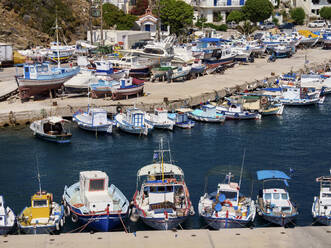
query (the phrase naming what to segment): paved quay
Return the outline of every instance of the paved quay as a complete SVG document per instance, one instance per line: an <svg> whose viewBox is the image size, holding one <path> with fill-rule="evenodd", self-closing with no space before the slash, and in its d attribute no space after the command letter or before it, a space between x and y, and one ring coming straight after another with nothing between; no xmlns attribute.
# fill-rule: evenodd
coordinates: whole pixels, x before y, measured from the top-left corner
<svg viewBox="0 0 331 248"><path fill-rule="evenodd" d="M260 228L250 229L226 229L218 231L201 230L161 231L140 231L135 234L131 233L118 232L98 233L91 234L89 233L83 233L52 235L12 235L0 237L0 247L31 248L48 248L52 247L81 248L92 248L90 247L103 248L115 247L123 248L127 247L134 248L156 248L167 248L171 247L190 248L212 248L225 247L229 248L234 247L246 247L263 248L270 247L274 248L279 247L305 247L322 248L331 247L331 227L315 227L312 226L308 227L284 228L278 227Z"/></svg>
<svg viewBox="0 0 331 248"><path fill-rule="evenodd" d="M224 74L207 75L199 78L183 82L176 82L172 83L160 82L152 83L148 81L145 85L145 92L146 96L118 101L113 101L109 99L92 99L90 104L104 108L109 112L115 113L118 106L124 107L134 105L147 111L151 111L156 107L164 107L170 110L173 110L184 105L195 106L202 102L213 100L218 97L224 97L226 94L235 92L239 89L254 88L267 79L272 81L272 75L276 76L290 71L297 72L308 69L322 69L326 64L330 64L331 60L331 50L323 50L319 48L314 49L298 50L296 54L292 57L288 59L279 59L275 62L271 63L267 63L267 58L257 59L252 64L238 65L225 71ZM86 109L88 102L87 97L67 98L61 98L31 101L23 103L18 99L13 98L0 103L0 126L9 125L16 123L26 123L36 119L44 117L46 115L55 115L70 116L76 111L80 109ZM7 73L6 71L0 73Z"/></svg>

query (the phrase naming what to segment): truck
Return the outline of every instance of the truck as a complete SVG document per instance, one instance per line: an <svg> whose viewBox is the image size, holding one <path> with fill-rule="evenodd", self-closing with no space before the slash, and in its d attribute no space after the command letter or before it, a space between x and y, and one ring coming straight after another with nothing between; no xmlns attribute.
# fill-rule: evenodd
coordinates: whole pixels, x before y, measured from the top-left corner
<svg viewBox="0 0 331 248"><path fill-rule="evenodd" d="M0 43L0 66L8 66L13 65L13 49L11 44L4 43Z"/></svg>

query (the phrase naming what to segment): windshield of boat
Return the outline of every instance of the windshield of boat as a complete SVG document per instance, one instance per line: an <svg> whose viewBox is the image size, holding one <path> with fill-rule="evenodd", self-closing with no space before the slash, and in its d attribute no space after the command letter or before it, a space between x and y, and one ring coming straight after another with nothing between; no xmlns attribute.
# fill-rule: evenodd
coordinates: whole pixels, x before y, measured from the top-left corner
<svg viewBox="0 0 331 248"><path fill-rule="evenodd" d="M33 207L47 207L47 200L34 200L33 203Z"/></svg>
<svg viewBox="0 0 331 248"><path fill-rule="evenodd" d="M146 48L142 51L144 51L144 53L155 54L160 54L160 55L164 54L164 51L160 49L150 48Z"/></svg>
<svg viewBox="0 0 331 248"><path fill-rule="evenodd" d="M235 201L237 200L237 192L225 191L220 191L220 196L221 194L225 195L225 198L228 199Z"/></svg>
<svg viewBox="0 0 331 248"><path fill-rule="evenodd" d="M331 193L323 193L322 196L323 197L327 198L331 198Z"/></svg>
<svg viewBox="0 0 331 248"><path fill-rule="evenodd" d="M104 190L104 179L94 179L92 180L91 178L89 186L89 191L100 191Z"/></svg>

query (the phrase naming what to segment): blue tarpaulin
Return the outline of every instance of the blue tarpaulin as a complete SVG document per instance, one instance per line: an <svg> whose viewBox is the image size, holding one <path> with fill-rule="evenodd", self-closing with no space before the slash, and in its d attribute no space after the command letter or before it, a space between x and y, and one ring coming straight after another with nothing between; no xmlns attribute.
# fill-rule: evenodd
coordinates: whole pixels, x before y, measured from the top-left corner
<svg viewBox="0 0 331 248"><path fill-rule="evenodd" d="M198 41L201 42L207 42L205 43L212 42L217 42L215 43L222 42L229 42L229 40L227 40L219 38L202 38Z"/></svg>
<svg viewBox="0 0 331 248"><path fill-rule="evenodd" d="M265 88L262 90L275 92L277 91L281 91L281 88Z"/></svg>
<svg viewBox="0 0 331 248"><path fill-rule="evenodd" d="M276 170L259 170L261 171L257 171L257 176L258 180L275 179L282 179L287 180L292 179L284 173L284 172Z"/></svg>

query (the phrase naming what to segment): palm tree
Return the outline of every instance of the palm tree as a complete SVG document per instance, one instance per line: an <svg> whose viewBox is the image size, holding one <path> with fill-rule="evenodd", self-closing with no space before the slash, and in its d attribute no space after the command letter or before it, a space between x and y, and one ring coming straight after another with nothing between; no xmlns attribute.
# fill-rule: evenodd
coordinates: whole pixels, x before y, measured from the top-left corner
<svg viewBox="0 0 331 248"><path fill-rule="evenodd" d="M246 36L250 35L251 34L258 29L257 26L253 25L250 21L246 20L245 22L240 25L237 26L237 30L242 34Z"/></svg>

